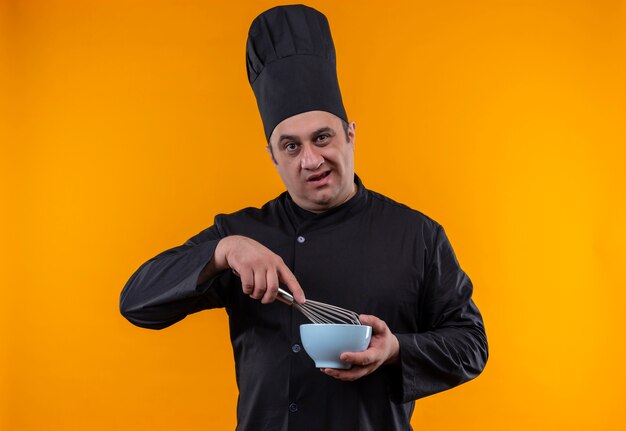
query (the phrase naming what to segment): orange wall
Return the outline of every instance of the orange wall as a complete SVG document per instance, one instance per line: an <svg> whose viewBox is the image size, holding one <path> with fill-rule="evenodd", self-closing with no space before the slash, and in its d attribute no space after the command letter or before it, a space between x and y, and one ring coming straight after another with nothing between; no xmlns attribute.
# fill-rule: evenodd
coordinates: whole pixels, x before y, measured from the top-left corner
<svg viewBox="0 0 626 431"><path fill-rule="evenodd" d="M283 190L265 151L261 123L246 77L244 48L248 26L256 14L277 3L268 1L193 1L1 0L0 5L0 120L3 246L0 315L0 430L233 430L237 391L224 311L202 312L158 333L133 327L118 314L118 295L126 280L142 262L209 226L215 214L263 203ZM349 117L357 122L357 171L367 186L431 215L445 226L462 264L475 283L475 298L485 317L491 349L490 361L482 377L457 389L419 401L412 421L416 429L458 430L619 429L626 380L623 373L625 280L623 275L625 231L626 1L515 1L511 0L354 2L309 1L328 15L338 51L339 76Z"/></svg>

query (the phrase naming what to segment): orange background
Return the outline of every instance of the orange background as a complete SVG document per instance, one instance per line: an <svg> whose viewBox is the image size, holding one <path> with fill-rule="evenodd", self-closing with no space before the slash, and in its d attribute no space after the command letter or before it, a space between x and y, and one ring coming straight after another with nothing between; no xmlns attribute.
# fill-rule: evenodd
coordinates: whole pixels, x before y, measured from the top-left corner
<svg viewBox="0 0 626 431"><path fill-rule="evenodd" d="M5 430L233 430L237 392L224 310L200 312L163 331L140 330L124 320L118 312L118 296L125 282L143 261L209 227L215 214L263 204L284 190L264 148L262 126L244 69L246 29L257 14L277 3L268 1L194 1L0 0L0 118L3 250L0 310L0 429ZM511 0L350 2L310 1L329 17L337 49L339 77L349 118L357 122L356 170L367 186L424 212L445 225L461 263L475 283L475 299L486 321L491 357L483 376L459 388L418 401L413 418L414 428L446 430L620 429L626 381L624 374L625 234L626 1L515 1Z"/></svg>

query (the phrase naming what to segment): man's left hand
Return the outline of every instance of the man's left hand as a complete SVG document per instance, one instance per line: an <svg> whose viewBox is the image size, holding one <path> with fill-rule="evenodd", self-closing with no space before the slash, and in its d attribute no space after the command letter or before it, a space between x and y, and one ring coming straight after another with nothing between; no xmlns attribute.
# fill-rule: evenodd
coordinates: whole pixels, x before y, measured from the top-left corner
<svg viewBox="0 0 626 431"><path fill-rule="evenodd" d="M361 324L372 326L372 336L368 349L362 352L345 352L339 357L343 361L352 364L352 368L348 370L343 370L327 368L322 368L321 371L330 376L343 381L352 381L360 378L373 372L382 365L389 364L397 364L399 357L399 342L395 335L393 335L385 322L375 316L361 314L360 319Z"/></svg>

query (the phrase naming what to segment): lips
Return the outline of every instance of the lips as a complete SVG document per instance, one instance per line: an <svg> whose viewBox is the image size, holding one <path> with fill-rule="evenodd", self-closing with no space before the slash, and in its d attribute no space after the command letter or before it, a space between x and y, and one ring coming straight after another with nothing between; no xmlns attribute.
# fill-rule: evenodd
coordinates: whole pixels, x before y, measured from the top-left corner
<svg viewBox="0 0 626 431"><path fill-rule="evenodd" d="M306 181L309 182L318 182L322 180L327 177L331 173L330 169L329 171L322 172L322 173L309 176Z"/></svg>

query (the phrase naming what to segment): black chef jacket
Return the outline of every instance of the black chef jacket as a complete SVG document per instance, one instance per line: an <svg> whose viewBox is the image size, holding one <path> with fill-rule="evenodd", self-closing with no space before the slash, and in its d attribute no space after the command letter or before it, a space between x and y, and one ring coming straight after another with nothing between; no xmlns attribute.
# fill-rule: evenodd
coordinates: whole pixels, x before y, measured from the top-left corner
<svg viewBox="0 0 626 431"><path fill-rule="evenodd" d="M285 192L259 209L247 208L233 214L216 216L214 225L190 239L184 244L161 253L144 264L132 275L121 293L121 313L135 325L155 329L164 328L197 311L223 306L228 312L239 394L237 410L238 430L344 431L349 430L409 430L414 400L448 389L474 378L482 371L487 359L487 342L481 315L472 300L472 283L460 267L442 226L421 213L365 188L355 175L358 190L355 196L344 204L320 214L313 214L298 207ZM400 347L399 365L383 366L371 374L353 382L343 382L321 373L300 346L299 325L307 322L296 310L280 302L264 305L242 293L240 280L230 271L225 271L197 286L198 276L211 257L220 238L234 234L250 237L277 253L293 272L309 298L382 318L398 338Z"/></svg>

